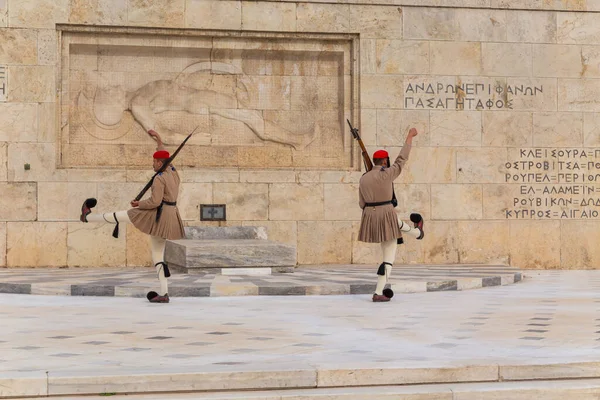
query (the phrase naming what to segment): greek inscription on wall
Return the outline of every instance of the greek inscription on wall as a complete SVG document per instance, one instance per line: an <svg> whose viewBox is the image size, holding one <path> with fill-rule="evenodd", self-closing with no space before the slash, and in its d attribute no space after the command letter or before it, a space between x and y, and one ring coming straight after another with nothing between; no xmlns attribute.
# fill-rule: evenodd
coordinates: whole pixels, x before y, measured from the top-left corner
<svg viewBox="0 0 600 400"><path fill-rule="evenodd" d="M460 110L472 110L476 111L491 110L515 110L515 99L522 97L535 97L544 93L543 85L508 84L501 81L492 83L488 82L456 83L448 81L427 82L423 80L409 79L405 85L404 96L404 109Z"/></svg>
<svg viewBox="0 0 600 400"><path fill-rule="evenodd" d="M511 204L505 211L505 218L511 219L600 219L600 149L572 148L519 148L518 159L507 162L504 166L505 172L504 180L508 184L517 185L518 189L514 193Z"/></svg>
<svg viewBox="0 0 600 400"><path fill-rule="evenodd" d="M0 65L0 102L6 102L7 96L8 85L7 84L7 70L6 66Z"/></svg>

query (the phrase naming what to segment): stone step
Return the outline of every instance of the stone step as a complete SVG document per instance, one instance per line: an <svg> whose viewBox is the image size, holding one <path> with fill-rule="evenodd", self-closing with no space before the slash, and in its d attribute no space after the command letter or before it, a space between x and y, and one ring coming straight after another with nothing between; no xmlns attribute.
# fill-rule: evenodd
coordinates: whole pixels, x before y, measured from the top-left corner
<svg viewBox="0 0 600 400"><path fill-rule="evenodd" d="M296 250L294 246L279 243L263 239L239 239L235 240L227 239L199 240L187 239L167 241L165 252L165 260L173 270L189 273L193 271L220 273L222 269L243 268L247 270L243 273L250 273L252 268L268 268L280 272L290 272L296 266Z"/></svg>
<svg viewBox="0 0 600 400"><path fill-rule="evenodd" d="M185 229L186 239L205 240L228 239L254 239L267 240L268 238L266 227L256 226L241 226L219 227L189 226L184 228Z"/></svg>
<svg viewBox="0 0 600 400"><path fill-rule="evenodd" d="M509 382L424 385L365 387L353 388L326 388L254 391L232 391L216 393L180 393L133 395L117 395L109 397L114 400L236 400L362 400L370 399L387 400L529 400L537 399L552 400L597 400L600 396L600 379L580 380ZM106 399L106 396L82 396L70 397L52 397L58 400L93 400Z"/></svg>
<svg viewBox="0 0 600 400"><path fill-rule="evenodd" d="M328 388L255 391L240 391L213 393L182 393L131 395L118 395L109 397L114 400L234 400L238 399L253 400L363 400L368 399L391 400L528 400L536 399L553 400L566 400L570 399L585 400L597 400L600 396L600 379L587 379L583 380L516 382L469 383L433 385L386 386L354 388ZM93 400L106 399L105 396L52 397L61 400Z"/></svg>
<svg viewBox="0 0 600 400"><path fill-rule="evenodd" d="M47 396L73 396L107 394L128 394L127 399L135 399L134 395L153 400L156 392L179 393L189 393L155 398L184 399L320 399L408 399L464 400L595 399L600 398L600 384L599 363L595 362L539 365L477 365L450 367L423 367L415 368L391 367L349 368L342 366L318 367L301 364L294 366L274 363L270 366L254 369L250 366L222 366L195 372L187 366L161 373L141 367L134 371L125 370L115 374L97 374L87 371L70 371L66 370L12 373L7 373L0 377L0 398Z"/></svg>

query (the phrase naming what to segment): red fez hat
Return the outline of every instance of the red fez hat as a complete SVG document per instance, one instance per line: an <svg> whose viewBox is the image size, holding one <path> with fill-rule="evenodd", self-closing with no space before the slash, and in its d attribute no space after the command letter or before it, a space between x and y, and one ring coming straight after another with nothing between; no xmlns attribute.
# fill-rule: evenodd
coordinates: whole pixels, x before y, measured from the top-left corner
<svg viewBox="0 0 600 400"><path fill-rule="evenodd" d="M154 159L168 159L170 156L169 152L164 150L159 150L161 151L156 151L153 156Z"/></svg>
<svg viewBox="0 0 600 400"><path fill-rule="evenodd" d="M378 150L373 154L373 158L376 159L384 159L389 157L388 152L384 150Z"/></svg>

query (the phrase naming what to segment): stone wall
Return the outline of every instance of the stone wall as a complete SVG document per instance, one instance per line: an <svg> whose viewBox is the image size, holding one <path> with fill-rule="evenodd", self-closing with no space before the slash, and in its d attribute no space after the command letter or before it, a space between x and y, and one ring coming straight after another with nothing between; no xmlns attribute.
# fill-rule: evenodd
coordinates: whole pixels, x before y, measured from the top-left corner
<svg viewBox="0 0 600 400"><path fill-rule="evenodd" d="M76 223L83 198L98 197L100 211L124 210L152 174L145 163L153 144L144 134L143 123L158 124L175 145L191 127L203 127L180 160L183 183L179 209L188 225L199 224L199 204L227 203L228 225L265 225L272 239L297 245L299 263L378 263L379 247L356 242L360 213L356 200L361 161L344 120L349 117L359 128L369 151L383 147L396 156L410 125L420 130L407 168L395 184L402 214L420 211L426 219L427 237L421 242L410 241L398 250L398 263L506 263L525 268L596 268L600 263L599 237L600 185L600 119L595 112L600 109L600 2L589 0L412 0L332 2L191 0L0 0L0 266L129 266L150 264L145 236L130 228L118 239L111 238L112 226ZM184 87L220 94L229 89L234 116L211 104L200 109L172 108L149 122L133 110L114 111L110 93L94 107L98 87L119 86L133 92L159 79L173 83L186 70L192 79ZM247 92L240 98L240 81Z"/></svg>

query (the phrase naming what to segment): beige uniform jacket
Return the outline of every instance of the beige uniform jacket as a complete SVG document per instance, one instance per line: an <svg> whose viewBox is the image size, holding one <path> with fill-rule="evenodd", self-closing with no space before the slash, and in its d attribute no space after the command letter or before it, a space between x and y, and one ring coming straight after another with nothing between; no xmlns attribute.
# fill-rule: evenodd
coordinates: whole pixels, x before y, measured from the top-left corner
<svg viewBox="0 0 600 400"><path fill-rule="evenodd" d="M165 171L156 176L151 187L151 197L140 201L138 208L128 209L128 215L132 223L136 228L145 233L150 235L172 240L182 239L185 235L182 221L177 206L163 204L163 201L172 202L176 202L178 197L180 182L180 178L178 173L173 166L168 166ZM162 211L159 219L156 221L157 210L162 205Z"/></svg>
<svg viewBox="0 0 600 400"><path fill-rule="evenodd" d="M379 243L401 237L401 233L397 215L392 204L388 204L379 206L366 206L366 203L376 203L388 201L392 200L393 186L393 181L400 175L409 156L411 148L411 145L405 145L389 169L375 165L372 170L366 173L361 177L359 185L359 205L363 210L358 238L359 241L374 243Z"/></svg>

